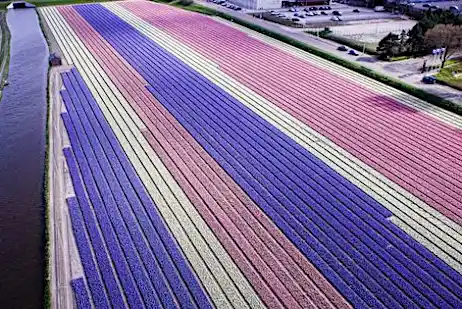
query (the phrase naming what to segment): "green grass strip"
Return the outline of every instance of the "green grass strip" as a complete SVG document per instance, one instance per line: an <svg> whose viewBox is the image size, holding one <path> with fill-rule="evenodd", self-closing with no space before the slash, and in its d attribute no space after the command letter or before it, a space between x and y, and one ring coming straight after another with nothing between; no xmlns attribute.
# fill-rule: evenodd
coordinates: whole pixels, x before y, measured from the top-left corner
<svg viewBox="0 0 462 309"><path fill-rule="evenodd" d="M80 4L95 3L113 1L111 0L29 0L31 1L26 1L39 7L45 6L62 5ZM0 10L5 9L11 3L9 2L0 2Z"/></svg>
<svg viewBox="0 0 462 309"><path fill-rule="evenodd" d="M437 79L438 83L440 83L454 88L462 91L462 60L448 60L445 65L445 67L441 69L439 73L435 75ZM453 71L456 71L457 77L453 76Z"/></svg>
<svg viewBox="0 0 462 309"><path fill-rule="evenodd" d="M0 101L2 97L2 90L4 86L3 81L7 79L9 71L10 53L10 41L11 35L7 24L6 13L5 11L0 11L0 30L2 35L0 45Z"/></svg>

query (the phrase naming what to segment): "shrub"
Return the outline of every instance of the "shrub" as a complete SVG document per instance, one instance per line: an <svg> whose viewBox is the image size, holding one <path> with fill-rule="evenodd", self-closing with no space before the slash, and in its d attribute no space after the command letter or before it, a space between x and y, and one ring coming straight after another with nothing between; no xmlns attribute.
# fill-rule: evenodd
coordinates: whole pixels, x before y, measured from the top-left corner
<svg viewBox="0 0 462 309"><path fill-rule="evenodd" d="M169 2L173 5L188 6L193 4L193 0L175 0L177 1Z"/></svg>

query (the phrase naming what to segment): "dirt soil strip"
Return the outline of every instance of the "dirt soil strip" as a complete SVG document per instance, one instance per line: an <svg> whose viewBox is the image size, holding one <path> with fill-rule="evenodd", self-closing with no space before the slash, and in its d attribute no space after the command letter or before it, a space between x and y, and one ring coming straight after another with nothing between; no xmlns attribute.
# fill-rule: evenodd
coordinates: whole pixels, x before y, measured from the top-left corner
<svg viewBox="0 0 462 309"><path fill-rule="evenodd" d="M49 176L49 195L50 231L51 298L51 308L75 308L75 302L71 285L70 284L71 279L82 276L83 272L82 268L73 236L70 219L66 202L66 198L75 194L70 183L70 176L65 161L62 150L64 147L69 146L69 141L62 122L60 114L65 110L59 91L63 88L62 84L61 73L70 70L71 66L60 66L50 70L49 91L50 104L49 117L49 149L50 153Z"/></svg>

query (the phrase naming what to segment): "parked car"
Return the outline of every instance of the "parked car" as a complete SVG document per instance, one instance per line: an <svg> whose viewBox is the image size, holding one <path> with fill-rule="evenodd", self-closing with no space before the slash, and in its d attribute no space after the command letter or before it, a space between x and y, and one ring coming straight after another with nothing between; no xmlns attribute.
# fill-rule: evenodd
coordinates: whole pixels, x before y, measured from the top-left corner
<svg viewBox="0 0 462 309"><path fill-rule="evenodd" d="M235 10L239 11L243 9L241 7L237 7L236 6Z"/></svg>
<svg viewBox="0 0 462 309"><path fill-rule="evenodd" d="M426 3L427 4L423 4L422 7L424 7L429 8L430 6L430 5Z"/></svg>
<svg viewBox="0 0 462 309"><path fill-rule="evenodd" d="M335 16L342 16L342 13L339 11L334 11L331 13Z"/></svg>
<svg viewBox="0 0 462 309"><path fill-rule="evenodd" d="M292 18L292 19L293 22L297 22L301 20L298 18Z"/></svg>
<svg viewBox="0 0 462 309"><path fill-rule="evenodd" d="M360 54L358 52L352 49L350 49L348 53L350 55L357 56Z"/></svg>
<svg viewBox="0 0 462 309"><path fill-rule="evenodd" d="M426 84L435 84L436 82L436 78L433 76L425 76L422 78L422 82Z"/></svg>
<svg viewBox="0 0 462 309"><path fill-rule="evenodd" d="M309 12L305 15L308 16L314 16L314 13L313 12Z"/></svg>
<svg viewBox="0 0 462 309"><path fill-rule="evenodd" d="M320 14L323 15L327 15L329 14L324 11L321 11Z"/></svg>
<svg viewBox="0 0 462 309"><path fill-rule="evenodd" d="M334 16L330 19L333 21L342 21L342 19L341 18L337 16Z"/></svg>
<svg viewBox="0 0 462 309"><path fill-rule="evenodd" d="M460 11L458 6L450 6L449 11L454 14L458 14Z"/></svg>
<svg viewBox="0 0 462 309"><path fill-rule="evenodd" d="M342 51L348 51L348 48L346 46L342 45L343 46L339 46L337 49L337 50Z"/></svg>
<svg viewBox="0 0 462 309"><path fill-rule="evenodd" d="M313 15L317 16L321 14L320 13L316 11L315 12L314 10Z"/></svg>
<svg viewBox="0 0 462 309"><path fill-rule="evenodd" d="M355 9L351 12L358 13L360 13L360 10L359 9Z"/></svg>
<svg viewBox="0 0 462 309"><path fill-rule="evenodd" d="M310 10L313 11L317 11L318 9L318 7L310 7Z"/></svg>

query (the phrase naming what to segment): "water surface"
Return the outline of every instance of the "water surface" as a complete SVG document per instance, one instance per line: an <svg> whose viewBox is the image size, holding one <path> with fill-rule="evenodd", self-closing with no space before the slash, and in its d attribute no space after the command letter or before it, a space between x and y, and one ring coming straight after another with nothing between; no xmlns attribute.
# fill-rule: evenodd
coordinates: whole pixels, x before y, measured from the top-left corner
<svg viewBox="0 0 462 309"><path fill-rule="evenodd" d="M5 88L0 105L0 300L1 308L38 308L42 307L43 289L43 238L44 222L43 184L45 145L47 64L48 48L40 28L36 11L32 9L10 10L7 16L8 23L11 33L11 50L10 69L8 78L10 85Z"/></svg>

